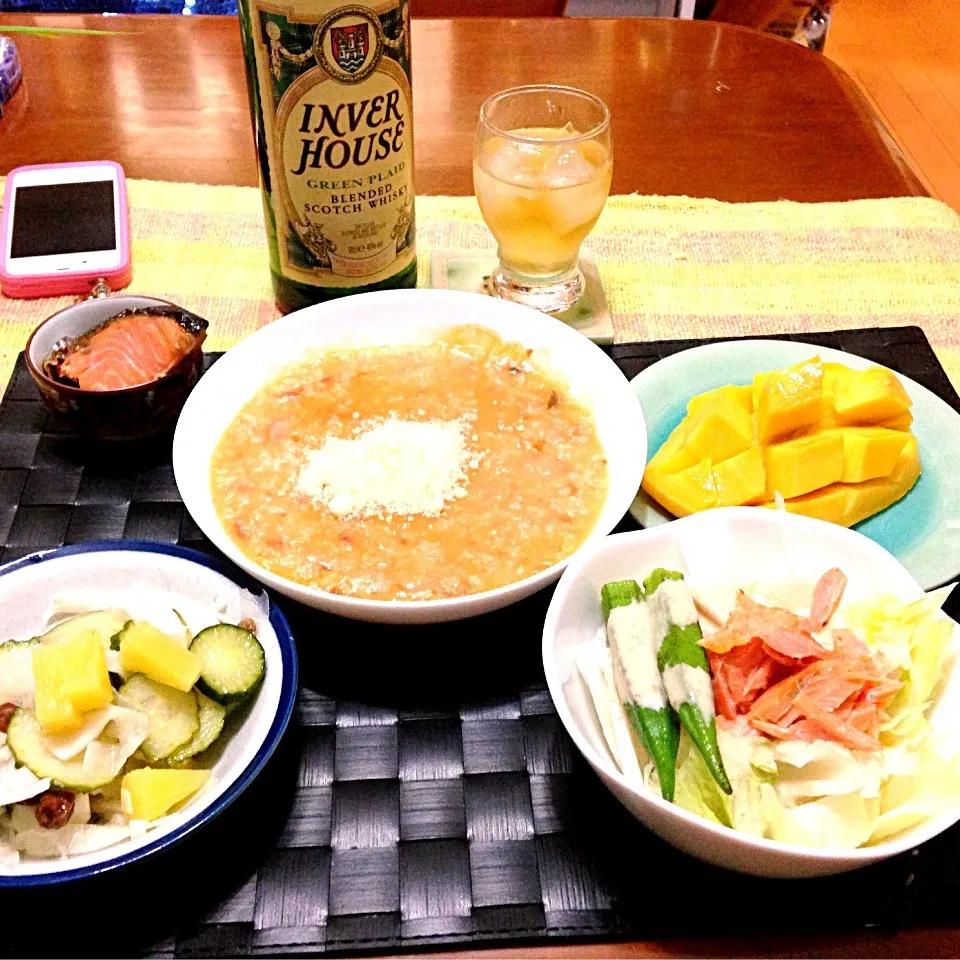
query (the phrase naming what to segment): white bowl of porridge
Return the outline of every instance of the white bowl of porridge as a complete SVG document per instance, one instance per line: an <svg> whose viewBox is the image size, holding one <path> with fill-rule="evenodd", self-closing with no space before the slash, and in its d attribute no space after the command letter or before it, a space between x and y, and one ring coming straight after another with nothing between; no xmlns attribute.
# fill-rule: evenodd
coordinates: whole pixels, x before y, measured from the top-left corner
<svg viewBox="0 0 960 960"><path fill-rule="evenodd" d="M458 620L504 607L554 582L577 551L612 531L638 490L646 459L646 433L642 410L626 379L602 350L564 323L525 307L485 296L438 290L402 290L360 295L311 307L278 320L242 341L214 365L192 392L178 423L172 452L176 481L190 514L207 537L236 564L281 593L310 606L355 619L399 624Z"/></svg>

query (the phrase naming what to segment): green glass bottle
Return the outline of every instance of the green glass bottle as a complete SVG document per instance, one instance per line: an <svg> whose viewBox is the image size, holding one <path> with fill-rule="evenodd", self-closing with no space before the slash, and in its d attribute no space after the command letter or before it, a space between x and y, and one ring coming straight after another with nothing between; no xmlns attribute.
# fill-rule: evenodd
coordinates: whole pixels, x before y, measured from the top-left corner
<svg viewBox="0 0 960 960"><path fill-rule="evenodd" d="M270 254L270 267L277 304L284 313L339 296L376 290L416 286L416 268L413 175L413 141L408 0L372 0L346 5L328 0L240 0L239 9Z"/></svg>

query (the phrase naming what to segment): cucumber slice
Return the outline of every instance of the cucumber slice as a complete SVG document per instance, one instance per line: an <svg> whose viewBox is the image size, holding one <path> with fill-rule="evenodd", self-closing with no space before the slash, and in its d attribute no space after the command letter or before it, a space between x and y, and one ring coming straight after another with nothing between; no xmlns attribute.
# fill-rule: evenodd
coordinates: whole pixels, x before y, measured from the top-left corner
<svg viewBox="0 0 960 960"><path fill-rule="evenodd" d="M90 630L94 630L100 635L105 648L115 633L121 630L127 620L126 613L116 609L109 609L74 616L52 628L39 638L44 643L54 643L69 639L77 634Z"/></svg>
<svg viewBox="0 0 960 960"><path fill-rule="evenodd" d="M117 695L122 704L147 715L150 722L148 734L139 749L150 763L164 759L190 742L197 734L200 727L197 700L193 691L183 692L157 682L142 674L133 674L119 690Z"/></svg>
<svg viewBox="0 0 960 960"><path fill-rule="evenodd" d="M21 707L14 712L7 730L7 744L18 764L26 767L37 777L50 779L53 786L67 790L88 792L98 790L111 782L115 777L94 776L84 772L82 755L67 761L62 761L49 752L42 741L42 729L33 711Z"/></svg>
<svg viewBox="0 0 960 960"><path fill-rule="evenodd" d="M119 651L122 638L128 629L136 622L132 620L126 620L120 630L113 634L110 639L110 649L114 651Z"/></svg>
<svg viewBox="0 0 960 960"><path fill-rule="evenodd" d="M198 707L199 727L197 732L192 739L183 746L178 748L166 758L166 762L172 764L178 764L205 750L219 737L224 725L226 714L226 708L207 697L198 690L194 689Z"/></svg>
<svg viewBox="0 0 960 960"><path fill-rule="evenodd" d="M200 678L197 685L203 693L222 704L236 703L248 696L262 680L265 670L264 650L254 634L237 626L222 624L206 628L198 633L189 649L200 656L203 665Z"/></svg>

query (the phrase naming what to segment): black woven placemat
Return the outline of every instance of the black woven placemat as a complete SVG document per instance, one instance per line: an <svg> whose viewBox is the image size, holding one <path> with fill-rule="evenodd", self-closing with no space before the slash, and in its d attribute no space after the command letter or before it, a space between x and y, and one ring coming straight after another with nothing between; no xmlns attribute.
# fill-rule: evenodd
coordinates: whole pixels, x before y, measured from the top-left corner
<svg viewBox="0 0 960 960"><path fill-rule="evenodd" d="M960 921L960 832L953 830L912 853L841 877L802 881L763 881L711 868L675 851L640 826L601 786L564 733L544 684L540 656L541 628L550 590L513 607L472 621L422 628L367 625L318 614L280 598L298 641L303 679L295 728L266 772L215 824L162 857L76 890L59 892L58 910L86 911L87 926L55 924L0 944L0 953L147 953L163 956L379 951L507 941L530 944L568 940L818 932ZM46 547L96 538L146 538L213 551L180 503L171 468L169 437L146 446L92 449L53 429L20 358L0 410L0 539L3 562ZM957 409L960 402L919 328L895 328L793 337L867 356L923 383ZM698 341L616 345L610 351L627 376ZM49 891L7 897L9 912L39 910L54 918ZM100 915L107 929L90 924L89 903L110 904Z"/></svg>

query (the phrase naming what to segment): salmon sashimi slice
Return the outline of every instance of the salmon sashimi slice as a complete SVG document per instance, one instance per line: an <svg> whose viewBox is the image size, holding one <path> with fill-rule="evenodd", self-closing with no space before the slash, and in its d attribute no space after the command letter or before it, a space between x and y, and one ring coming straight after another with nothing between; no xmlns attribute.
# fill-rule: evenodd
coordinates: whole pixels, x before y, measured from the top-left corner
<svg viewBox="0 0 960 960"><path fill-rule="evenodd" d="M198 338L187 330L171 316L141 312L118 317L108 322L77 346L68 351L60 365L59 373L62 378L75 381L81 389L98 391L120 389L141 385L164 375L194 349Z"/></svg>
<svg viewBox="0 0 960 960"><path fill-rule="evenodd" d="M847 576L838 568L834 567L822 575L817 582L814 588L810 615L808 619L811 630L816 631L823 629L839 607L847 582Z"/></svg>

